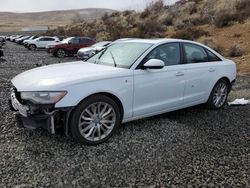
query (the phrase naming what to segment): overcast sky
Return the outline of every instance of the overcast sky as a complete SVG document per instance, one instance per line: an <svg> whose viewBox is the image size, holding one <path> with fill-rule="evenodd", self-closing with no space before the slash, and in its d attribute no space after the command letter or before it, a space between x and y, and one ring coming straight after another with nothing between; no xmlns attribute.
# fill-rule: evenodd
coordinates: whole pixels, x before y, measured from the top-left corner
<svg viewBox="0 0 250 188"><path fill-rule="evenodd" d="M0 0L0 12L6 11L11 12L35 12L39 11L60 10L72 9L89 8L107 8L119 10L131 9L140 10L144 9L147 4L153 0ZM177 0L164 0L167 4L175 2Z"/></svg>

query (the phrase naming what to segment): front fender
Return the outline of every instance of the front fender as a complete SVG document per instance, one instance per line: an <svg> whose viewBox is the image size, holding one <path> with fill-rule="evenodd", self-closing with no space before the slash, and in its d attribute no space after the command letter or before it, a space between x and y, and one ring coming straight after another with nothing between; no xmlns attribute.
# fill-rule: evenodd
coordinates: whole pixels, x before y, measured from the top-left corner
<svg viewBox="0 0 250 188"><path fill-rule="evenodd" d="M117 97L121 102L123 106L124 112L124 118L127 118L132 117L132 112L133 112L132 108L133 104L133 81L132 77L122 77L120 78L110 79L94 81L89 82L80 84L71 85L63 89L68 91L66 96L55 105L56 108L72 107L76 106L83 100L89 96L98 93L108 93L113 95Z"/></svg>

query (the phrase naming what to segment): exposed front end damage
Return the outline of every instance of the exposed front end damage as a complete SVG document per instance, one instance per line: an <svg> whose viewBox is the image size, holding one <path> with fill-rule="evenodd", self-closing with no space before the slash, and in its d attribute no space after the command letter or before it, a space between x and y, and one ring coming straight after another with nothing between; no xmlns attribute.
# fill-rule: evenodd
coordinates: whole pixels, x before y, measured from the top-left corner
<svg viewBox="0 0 250 188"><path fill-rule="evenodd" d="M20 92L19 92L14 88L12 89L11 90L11 98L9 101L10 109L14 111L17 125L20 128L25 128L33 130L39 128L46 129L49 133L54 134L55 134L57 129L61 129L62 128L67 136L69 136L69 119L71 112L73 109L73 107L65 108L58 108L56 109L54 104L35 104L30 101L22 100L20 96Z"/></svg>

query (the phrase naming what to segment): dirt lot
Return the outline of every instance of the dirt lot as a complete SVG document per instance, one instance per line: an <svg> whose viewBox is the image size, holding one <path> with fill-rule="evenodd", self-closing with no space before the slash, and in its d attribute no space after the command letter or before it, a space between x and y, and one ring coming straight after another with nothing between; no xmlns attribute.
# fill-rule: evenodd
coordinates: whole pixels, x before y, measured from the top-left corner
<svg viewBox="0 0 250 188"><path fill-rule="evenodd" d="M50 135L45 131L40 130L34 131L21 130L15 127L14 116L9 110L7 102L9 96L10 78L23 71L34 67L38 64L48 64L75 60L75 58L58 59L50 56L43 51L32 52L12 43L8 43L4 48L5 60L0 60L0 108L2 115L0 126L0 187L108 187L154 186L195 187L203 185L211 186L238 187L250 187L249 177L250 115L250 106L236 107L226 107L219 111L211 111L198 106L126 124L120 127L117 133L108 142L95 147L84 146L62 135ZM250 77L239 77L230 96L230 100L239 97L250 98Z"/></svg>

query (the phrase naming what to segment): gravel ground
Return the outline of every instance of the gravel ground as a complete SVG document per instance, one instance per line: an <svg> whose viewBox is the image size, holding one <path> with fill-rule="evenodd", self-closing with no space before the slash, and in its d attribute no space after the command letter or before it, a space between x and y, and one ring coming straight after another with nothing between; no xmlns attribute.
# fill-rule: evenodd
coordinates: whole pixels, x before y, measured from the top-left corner
<svg viewBox="0 0 250 188"><path fill-rule="evenodd" d="M75 58L68 58L60 59L51 57L43 51L31 52L18 45L8 43L4 48L5 54L5 60L0 60L0 109L3 116L0 123L0 187L115 187L143 187L147 186L154 187L164 186L169 187L196 187L200 186L217 187L250 187L249 169L250 123L250 106L234 107L226 107L219 111L210 111L199 106L157 116L125 124L119 128L118 132L106 143L94 147L81 145L72 139L59 134L55 135L50 135L44 130L29 131L16 128L13 114L8 110L7 100L9 96L10 78L23 71L34 67L38 64L48 64L75 60ZM239 77L229 99L231 100L237 97L243 97L250 98L250 77Z"/></svg>

